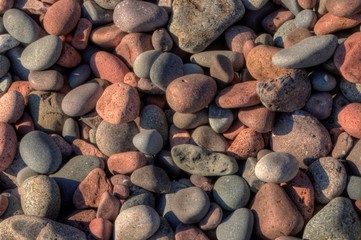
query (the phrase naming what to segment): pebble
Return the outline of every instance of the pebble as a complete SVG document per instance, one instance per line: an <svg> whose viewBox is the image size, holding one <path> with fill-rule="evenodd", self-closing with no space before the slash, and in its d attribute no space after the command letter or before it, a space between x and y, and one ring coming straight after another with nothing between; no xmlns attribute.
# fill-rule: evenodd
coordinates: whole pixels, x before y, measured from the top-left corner
<svg viewBox="0 0 361 240"><path fill-rule="evenodd" d="M335 77L332 75L322 70L314 70L316 71L312 71L309 75L309 79L311 83L312 87L313 90L318 91L327 92L332 90L336 87L337 83Z"/></svg>
<svg viewBox="0 0 361 240"><path fill-rule="evenodd" d="M115 221L120 209L121 204L118 198L110 193L106 191L100 196L96 217L98 218L102 218L109 221L113 222Z"/></svg>
<svg viewBox="0 0 361 240"><path fill-rule="evenodd" d="M21 205L25 215L33 215L46 218L55 220L60 212L61 200L60 191L58 186L54 179L44 175L39 175L27 178L21 185Z"/></svg>
<svg viewBox="0 0 361 240"><path fill-rule="evenodd" d="M324 62L330 58L334 52L337 46L337 38L333 35L325 35L321 36L312 36L307 38L292 46L278 52L272 57L272 63L278 67L287 68L305 68L315 66L320 64Z"/></svg>
<svg viewBox="0 0 361 240"><path fill-rule="evenodd" d="M210 104L212 100L216 93L217 89L216 82L210 77L205 75L199 74L191 74L176 79L171 82L168 86L166 90L166 98L169 105L172 109L178 112L185 113L193 113L201 110Z"/></svg>
<svg viewBox="0 0 361 240"><path fill-rule="evenodd" d="M8 58L6 56L0 55L0 78L4 77L8 72L10 68L10 62Z"/></svg>
<svg viewBox="0 0 361 240"><path fill-rule="evenodd" d="M234 77L234 72L233 68L232 63L229 58L223 55L214 55L211 60L210 69L210 76L214 78L216 80L218 87L224 88L222 87L224 87L232 81Z"/></svg>
<svg viewBox="0 0 361 240"><path fill-rule="evenodd" d="M134 122L124 123L115 125L105 122L107 121L102 121L98 127L96 133L96 140L98 148L102 151L102 153L108 156L117 153L136 150L132 142L133 137L139 132L137 127Z"/></svg>
<svg viewBox="0 0 361 240"><path fill-rule="evenodd" d="M73 38L71 42L71 44L75 49L79 50L83 50L87 47L91 31L92 27L92 24L88 19L84 18L80 18L75 29L75 30Z"/></svg>
<svg viewBox="0 0 361 240"><path fill-rule="evenodd" d="M72 146L67 142L66 142L64 138L59 135L55 134L51 134L50 136L58 147L59 148L62 155L63 159L69 159L72 153Z"/></svg>
<svg viewBox="0 0 361 240"><path fill-rule="evenodd" d="M175 235L175 240L185 240L189 239L200 240L207 240L209 239L205 233L195 226L190 224L184 224L180 223L176 228Z"/></svg>
<svg viewBox="0 0 361 240"><path fill-rule="evenodd" d="M248 107L256 105L260 103L260 100L256 92L257 81L246 81L248 82L243 82L235 84L225 88L219 92L215 100L218 107L225 108L233 108ZM241 92L243 94L238 94Z"/></svg>
<svg viewBox="0 0 361 240"><path fill-rule="evenodd" d="M58 65L62 67L68 68L72 68L75 67L81 63L81 56L77 50L72 46L68 43L64 42L63 45L62 49L61 54L56 63Z"/></svg>
<svg viewBox="0 0 361 240"><path fill-rule="evenodd" d="M358 187L361 182L361 177L355 176L349 176L346 188L347 193L350 199L355 200L361 199L361 192Z"/></svg>
<svg viewBox="0 0 361 240"><path fill-rule="evenodd" d="M144 190L146 192L142 192L129 198L122 204L121 208L121 212L127 209L134 207L134 206L145 205L150 207L153 208L155 207L155 198L153 194L149 192Z"/></svg>
<svg viewBox="0 0 361 240"><path fill-rule="evenodd" d="M193 129L198 127L202 125L206 125L209 121L208 117L208 113L206 109L197 112L191 113L185 113L175 112L172 119L173 120L173 124L178 128L183 129Z"/></svg>
<svg viewBox="0 0 361 240"><path fill-rule="evenodd" d="M79 210L71 211L70 214L67 215L65 221L63 222L84 232L88 233L89 231L89 225L92 220L96 218L96 211L93 209L89 209L85 210Z"/></svg>
<svg viewBox="0 0 361 240"><path fill-rule="evenodd" d="M160 219L156 211L152 208L148 206L143 205L139 205L125 210L120 212L114 224L114 239L147 239L153 235L158 229L160 225ZM136 227L134 230L134 225Z"/></svg>
<svg viewBox="0 0 361 240"><path fill-rule="evenodd" d="M0 54L1 54L16 47L21 43L9 34L0 34Z"/></svg>
<svg viewBox="0 0 361 240"><path fill-rule="evenodd" d="M241 177L237 175L229 175L227 176L223 176L217 179L214 185L213 191L212 191L214 199L224 210L229 211L235 211L235 210L246 206L250 198L250 190L246 181Z"/></svg>
<svg viewBox="0 0 361 240"><path fill-rule="evenodd" d="M310 165L308 169L308 172L314 188L315 192L315 200L320 203L324 204L329 202L336 197L340 196L346 187L347 181L347 174L345 168L342 163L338 160L334 158L330 157L324 157L317 160Z"/></svg>
<svg viewBox="0 0 361 240"><path fill-rule="evenodd" d="M36 176L40 174L36 172L29 167L26 167L22 169L18 172L16 181L17 181L18 186L19 186L27 179L33 176Z"/></svg>
<svg viewBox="0 0 361 240"><path fill-rule="evenodd" d="M301 28L297 28L292 31L284 37L284 48L287 48L292 47L292 46L297 44L307 38L314 36L311 31L310 31L306 28L299 27Z"/></svg>
<svg viewBox="0 0 361 240"><path fill-rule="evenodd" d="M174 232L172 228L169 224L167 220L163 217L160 217L160 225L156 233L149 238L149 240L167 240L174 239Z"/></svg>
<svg viewBox="0 0 361 240"><path fill-rule="evenodd" d="M210 151L224 152L228 147L229 146L228 142L224 139L224 137L213 130L210 126L206 125L205 126L201 126L196 128L193 132L191 136L193 141L199 146L204 148Z"/></svg>
<svg viewBox="0 0 361 240"><path fill-rule="evenodd" d="M3 195L0 195L0 217L2 216L7 209L9 204L9 201L7 197Z"/></svg>
<svg viewBox="0 0 361 240"><path fill-rule="evenodd" d="M232 111L228 109L224 109L219 107L215 104L211 104L209 107L208 117L209 119L209 124L214 131L218 133L222 133L229 129L234 119Z"/></svg>
<svg viewBox="0 0 361 240"><path fill-rule="evenodd" d="M229 215L222 220L221 224L217 227L216 231L217 239L222 240L237 240L239 239L250 240L252 236L252 232L254 223L254 215L249 209L245 208L241 208L234 211Z"/></svg>
<svg viewBox="0 0 361 240"><path fill-rule="evenodd" d="M307 224L304 231L302 239L325 239L329 238L340 239L355 239L360 238L361 234L360 228L361 224L360 218L353 206L352 202L348 199L344 197L337 197L332 200L314 216Z"/></svg>
<svg viewBox="0 0 361 240"><path fill-rule="evenodd" d="M173 45L173 40L170 35L166 28L160 28L156 30L155 30L152 35L152 45L155 50L160 50L164 52L170 51L172 49Z"/></svg>
<svg viewBox="0 0 361 240"><path fill-rule="evenodd" d="M173 161L179 168L188 173L203 176L220 176L224 175L233 174L238 171L238 165L234 159L224 154L215 152L211 152L203 148L189 144L182 144L173 147L171 151ZM217 161L214 160L217 159Z"/></svg>
<svg viewBox="0 0 361 240"><path fill-rule="evenodd" d="M100 168L95 168L89 172L87 176L83 179L76 189L73 195L73 204L76 209L96 208L99 206L100 198L104 192L111 192L111 186L110 182L107 178L105 172Z"/></svg>
<svg viewBox="0 0 361 240"><path fill-rule="evenodd" d="M270 142L271 149L276 152L287 152L293 155L298 159L300 168L304 168L316 159L320 157L325 157L331 151L332 145L331 139L329 134L325 127L315 118L304 111L299 110L292 113L286 113L280 114L276 120L272 135Z"/></svg>
<svg viewBox="0 0 361 240"><path fill-rule="evenodd" d="M223 212L220 206L215 203L212 202L211 201L209 210L205 217L198 223L199 228L202 230L211 230L217 228L217 226L221 223L223 216Z"/></svg>
<svg viewBox="0 0 361 240"><path fill-rule="evenodd" d="M44 28L49 34L56 35L65 35L71 32L75 27L80 18L81 14L81 9L78 1L74 0L59 0L49 7L44 16L43 22Z"/></svg>
<svg viewBox="0 0 361 240"><path fill-rule="evenodd" d="M333 100L331 94L326 92L322 92L320 93L316 93L312 94L306 103L304 107L304 110L308 112L312 115L319 120L324 120L328 118L331 115L332 111Z"/></svg>
<svg viewBox="0 0 361 240"><path fill-rule="evenodd" d="M238 113L238 119L245 125L250 128L251 128L260 133L266 133L272 130L275 121L275 117L276 117L275 113L269 110L265 107L261 105L257 105L257 106L245 108L241 108Z"/></svg>
<svg viewBox="0 0 361 240"><path fill-rule="evenodd" d="M258 179L262 181L267 182L278 183L287 182L293 179L297 175L299 167L299 164L296 158L292 155L288 153L284 152L274 152L266 155L260 159L257 163L255 167L255 174Z"/></svg>
<svg viewBox="0 0 361 240"><path fill-rule="evenodd" d="M10 73L6 73L3 77L0 78L0 94L1 94L7 91L12 83L12 77Z"/></svg>
<svg viewBox="0 0 361 240"><path fill-rule="evenodd" d="M14 123L20 119L24 112L25 106L25 101L23 96L17 91L9 91L0 97L0 121L5 122L10 124Z"/></svg>
<svg viewBox="0 0 361 240"><path fill-rule="evenodd" d="M134 146L141 152L145 154L152 155L154 155L158 153L162 150L163 145L163 141L162 137L158 131L154 129L147 129L143 130L134 136L132 141Z"/></svg>
<svg viewBox="0 0 361 240"><path fill-rule="evenodd" d="M103 48L108 50L111 49L115 49L119 44L124 36L128 35L127 34L119 29L115 24L112 23L101 26L97 27L98 28L93 29L90 35L90 41Z"/></svg>
<svg viewBox="0 0 361 240"><path fill-rule="evenodd" d="M328 11L332 14L336 16L344 17L348 17L353 15L359 12L361 6L361 2L357 0L351 1L339 1L331 0L326 2L326 7Z"/></svg>
<svg viewBox="0 0 361 240"><path fill-rule="evenodd" d="M197 3L197 8L191 3L185 3L180 0L175 0L172 5L172 16L170 19L168 27L170 33L173 38L176 45L184 51L192 53L201 52L226 30L230 26L237 21L242 18L245 13L245 8L241 1L227 0L225 1L217 0L214 4L208 5L206 0L203 0ZM198 24L200 20L205 24ZM219 7L221 6L228 6L225 8ZM193 18L192 16L198 16L197 18ZM215 15L219 17L214 18Z"/></svg>
<svg viewBox="0 0 361 240"><path fill-rule="evenodd" d="M339 86L342 93L350 102L356 102L361 103L361 84L355 83L350 82L342 78Z"/></svg>
<svg viewBox="0 0 361 240"><path fill-rule="evenodd" d="M295 29L296 29L296 27L294 19L292 19L285 22L278 28L273 37L274 42L275 46L280 47L284 47L284 37L286 36Z"/></svg>
<svg viewBox="0 0 361 240"><path fill-rule="evenodd" d="M234 71L239 71L244 65L244 59L242 55L242 53L224 50L220 50L218 51L205 51L191 55L190 60L191 62L199 65L200 66L210 68L212 63L212 58L219 55L226 57L229 59L233 67Z"/></svg>
<svg viewBox="0 0 361 240"><path fill-rule="evenodd" d="M347 105L338 113L338 121L339 123L346 132L353 137L357 138L361 138L360 118L361 112L361 103L351 103Z"/></svg>
<svg viewBox="0 0 361 240"><path fill-rule="evenodd" d="M291 11L294 15L297 15L301 10L300 6L299 5L297 0L281 0L281 4Z"/></svg>
<svg viewBox="0 0 361 240"><path fill-rule="evenodd" d="M137 169L142 167L146 165L148 161L144 154L140 152L132 151L127 152L117 153L110 156L107 161L107 165L108 169L113 175L122 174L129 174L133 172Z"/></svg>
<svg viewBox="0 0 361 240"><path fill-rule="evenodd" d="M353 145L353 146L350 151L346 158L349 167L350 167L352 174L357 176L361 176L361 164L359 156L360 155L361 147L361 142L360 140L356 140Z"/></svg>
<svg viewBox="0 0 361 240"><path fill-rule="evenodd" d="M165 193L169 192L171 187L171 183L169 178L165 171L161 168L151 165L147 165L149 166L144 166L135 170L131 175L131 182L135 185L139 186L149 191L157 193Z"/></svg>
<svg viewBox="0 0 361 240"><path fill-rule="evenodd" d="M150 104L143 107L140 114L140 125L141 129L154 129L158 131L162 137L163 139L163 143L165 144L168 138L168 124L166 116L163 110L159 107L153 104Z"/></svg>
<svg viewBox="0 0 361 240"><path fill-rule="evenodd" d="M16 215L24 215L24 213L21 206L20 198L12 193L7 193L5 192L0 195L6 197L8 200L8 204L7 208L4 213L0 216L0 221L6 220L6 219Z"/></svg>
<svg viewBox="0 0 361 240"><path fill-rule="evenodd" d="M80 138L80 134L78 122L72 118L68 118L64 123L62 133L63 138L70 144L72 144L74 140L78 139Z"/></svg>
<svg viewBox="0 0 361 240"><path fill-rule="evenodd" d="M94 98L94 102L96 102L96 110L100 117L109 123L114 124L119 124L133 121L139 116L140 110L140 100L139 95L136 89L124 83L118 82L120 83L113 84L106 88L98 100L93 94L92 101Z"/></svg>
<svg viewBox="0 0 361 240"><path fill-rule="evenodd" d="M195 74L204 74L204 72L203 68L198 65L194 63L187 63L183 64L183 73L184 75Z"/></svg>
<svg viewBox="0 0 361 240"><path fill-rule="evenodd" d="M100 26L109 23L111 23L113 19L113 11L111 10L105 9L101 7L96 3L93 1L87 1L82 4L81 9L81 10L83 17L87 18L94 26Z"/></svg>
<svg viewBox="0 0 361 240"><path fill-rule="evenodd" d="M97 239L102 239L107 240L111 239L112 234L113 230L113 223L106 219L100 218L96 218L92 220L89 225L89 230L94 238Z"/></svg>
<svg viewBox="0 0 361 240"><path fill-rule="evenodd" d="M342 132L337 138L337 140L335 144L334 145L332 152L332 157L334 158L341 159L345 159L345 158L348 154L352 148L354 144L354 140L353 139L348 133L344 132Z"/></svg>
<svg viewBox="0 0 361 240"><path fill-rule="evenodd" d="M171 125L169 131L169 140L170 146L171 148L177 145L184 144L190 144L192 140L191 141L191 136L189 132L186 130L184 130L180 129L173 125Z"/></svg>
<svg viewBox="0 0 361 240"><path fill-rule="evenodd" d="M44 70L49 68L56 63L60 56L62 51L63 44L61 40L58 36L50 35L41 38L33 42L25 48L21 55L21 64L26 68L30 70Z"/></svg>
<svg viewBox="0 0 361 240"><path fill-rule="evenodd" d="M262 27L269 33L274 34L281 25L287 21L295 18L295 17L292 12L286 9L282 8L271 13L265 17L262 21Z"/></svg>
<svg viewBox="0 0 361 240"><path fill-rule="evenodd" d="M317 16L315 12L310 9L306 9L301 11L296 15L295 20L294 22L297 28L303 28L312 29L314 26L317 20Z"/></svg>
<svg viewBox="0 0 361 240"><path fill-rule="evenodd" d="M201 189L197 187L190 187L182 189L176 192L173 197L171 203L171 208L173 212L176 216L182 223L189 224L196 223L202 220L206 215L210 207L210 202L209 198L205 192Z"/></svg>
<svg viewBox="0 0 361 240"><path fill-rule="evenodd" d="M331 13L327 13L321 17L316 23L314 27L314 31L316 35L323 35L336 32L339 31L349 29L358 25L361 23L361 16L359 15L354 15L349 18L347 17L339 17L331 14Z"/></svg>
<svg viewBox="0 0 361 240"><path fill-rule="evenodd" d="M33 89L41 91L57 91L63 88L64 83L64 79L60 72L59 72L55 70L46 70L44 71L30 71L28 78L30 85Z"/></svg>
<svg viewBox="0 0 361 240"><path fill-rule="evenodd" d="M133 66L133 70L136 75L141 78L150 78L150 72L153 64L158 58L162 53L160 50L148 50L150 51L145 51L139 54L135 60Z"/></svg>
<svg viewBox="0 0 361 240"><path fill-rule="evenodd" d="M280 186L274 183L265 183L257 193L252 204L251 209L254 214L254 233L258 238L273 239L285 235L289 235L293 236L300 232L305 224L302 215L298 211L295 205Z"/></svg>

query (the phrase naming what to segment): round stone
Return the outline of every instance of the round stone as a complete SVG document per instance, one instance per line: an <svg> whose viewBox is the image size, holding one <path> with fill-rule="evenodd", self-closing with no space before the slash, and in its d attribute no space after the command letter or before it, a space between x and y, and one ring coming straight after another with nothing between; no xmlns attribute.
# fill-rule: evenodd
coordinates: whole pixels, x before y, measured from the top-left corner
<svg viewBox="0 0 361 240"><path fill-rule="evenodd" d="M176 216L182 223L189 224L196 223L200 221L207 213L210 207L210 202L208 197L206 193L201 189L197 187L190 187L177 191L174 195L171 202L171 209Z"/></svg>
<svg viewBox="0 0 361 240"><path fill-rule="evenodd" d="M173 116L173 123L177 128L182 129L192 129L197 127L203 125L207 124L209 122L208 117L208 113L206 109L193 113L185 113L175 112Z"/></svg>
<svg viewBox="0 0 361 240"><path fill-rule="evenodd" d="M36 172L29 167L26 167L24 168L18 172L16 180L18 185L20 186L25 180L33 176L36 176L40 174Z"/></svg>
<svg viewBox="0 0 361 240"><path fill-rule="evenodd" d="M162 137L158 131L154 129L145 129L141 131L141 132L134 136L133 140L133 144L140 152L151 155L154 155L161 151L163 146L163 141Z"/></svg>
<svg viewBox="0 0 361 240"><path fill-rule="evenodd" d="M273 152L266 155L260 159L257 163L255 167L255 173L256 177L262 181L266 182L270 182L277 183L287 182L293 179L297 175L299 168L299 164L296 158L292 155L288 153L284 152Z"/></svg>
<svg viewBox="0 0 361 240"><path fill-rule="evenodd" d="M133 70L136 75L141 78L150 78L150 72L153 64L162 53L160 50L148 50L150 51L146 51L137 56L137 57L134 62L133 66Z"/></svg>
<svg viewBox="0 0 361 240"><path fill-rule="evenodd" d="M39 131L32 131L23 137L20 143L19 149L21 156L24 161L30 168L39 173L46 174L53 173L58 169L62 162L62 156L59 147L55 143L50 136L43 132Z"/></svg>
<svg viewBox="0 0 361 240"><path fill-rule="evenodd" d="M357 138L361 138L361 103L351 103L347 105L338 113L338 121L342 128L349 134L353 137Z"/></svg>
<svg viewBox="0 0 361 240"><path fill-rule="evenodd" d="M250 198L250 190L246 181L241 177L237 175L230 175L228 176L222 176L215 182L213 190L213 196L215 200L224 210L231 211L244 207L248 202Z"/></svg>
<svg viewBox="0 0 361 240"><path fill-rule="evenodd" d="M91 74L91 70L88 64L82 64L71 70L73 71L69 74L68 83L69 81L69 86L73 88L77 87L87 81Z"/></svg>
<svg viewBox="0 0 361 240"><path fill-rule="evenodd" d="M169 178L165 171L162 169L153 165L148 165L135 170L131 175L131 181L133 184L143 188L149 191L157 193L164 193L169 192L171 187L171 183Z"/></svg>
<svg viewBox="0 0 361 240"><path fill-rule="evenodd" d="M168 125L167 118L163 109L158 106L153 104L149 104L149 105L144 106L140 114L140 125L141 129L154 129L158 131L161 135L163 139L163 143L165 144L168 140Z"/></svg>

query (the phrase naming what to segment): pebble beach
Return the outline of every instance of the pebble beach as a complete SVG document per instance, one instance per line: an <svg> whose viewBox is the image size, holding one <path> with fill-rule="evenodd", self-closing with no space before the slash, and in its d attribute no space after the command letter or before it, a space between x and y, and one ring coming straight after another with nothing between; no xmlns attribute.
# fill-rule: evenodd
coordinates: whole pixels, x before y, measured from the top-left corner
<svg viewBox="0 0 361 240"><path fill-rule="evenodd" d="M0 240L274 240L361 240L361 0L62 0L0 0Z"/></svg>

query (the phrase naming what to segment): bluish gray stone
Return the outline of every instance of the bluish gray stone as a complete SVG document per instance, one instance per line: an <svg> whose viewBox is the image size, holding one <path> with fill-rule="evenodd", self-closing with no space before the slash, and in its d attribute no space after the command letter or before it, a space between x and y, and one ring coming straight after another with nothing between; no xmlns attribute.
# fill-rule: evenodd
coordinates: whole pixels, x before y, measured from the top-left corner
<svg viewBox="0 0 361 240"><path fill-rule="evenodd" d="M145 78L149 79L150 78L150 74L151 68L153 64L156 60L162 53L160 50L148 50L150 51L146 51L138 55L134 62L133 66L133 70L136 75L141 78Z"/></svg>
<svg viewBox="0 0 361 240"><path fill-rule="evenodd" d="M183 65L183 73L184 75L193 74L204 74L204 70L199 65L192 63L187 63Z"/></svg>
<svg viewBox="0 0 361 240"><path fill-rule="evenodd" d="M131 182L136 185L146 190L157 193L168 193L170 190L171 186L171 182L168 176L164 170L156 166L152 165L148 165L137 169L131 174Z"/></svg>
<svg viewBox="0 0 361 240"><path fill-rule="evenodd" d="M208 115L209 119L209 124L214 131L218 133L222 133L229 129L233 122L234 118L232 111L229 109L224 109L219 107L215 104L211 104L209 107L209 111Z"/></svg>
<svg viewBox="0 0 361 240"><path fill-rule="evenodd" d="M16 47L21 43L9 34L1 34L0 37L0 54L1 54L7 51Z"/></svg>
<svg viewBox="0 0 361 240"><path fill-rule="evenodd" d="M30 72L31 71L26 68L25 68L21 62L21 55L24 50L24 48L20 46L19 46L7 51L6 55L9 59L11 63L11 70L13 74L17 76L23 80L28 80L28 77Z"/></svg>
<svg viewBox="0 0 361 240"><path fill-rule="evenodd" d="M330 91L336 87L337 83L335 77L329 73L325 72L327 71L319 70L315 70L309 74L309 77L313 90L318 91Z"/></svg>
<svg viewBox="0 0 361 240"><path fill-rule="evenodd" d="M0 78L1 78L9 71L10 67L10 63L9 59L5 56L4 55L0 55Z"/></svg>
<svg viewBox="0 0 361 240"><path fill-rule="evenodd" d="M149 206L153 208L155 207L155 203L156 203L154 195L150 192L144 190L144 192L138 194L130 197L122 204L120 212L121 211L123 211L129 208L140 205L144 205Z"/></svg>
<svg viewBox="0 0 361 240"><path fill-rule="evenodd" d="M343 95L351 102L357 102L361 103L361 84L357 83L352 83L348 81L343 78L341 78L340 83L340 89Z"/></svg>
<svg viewBox="0 0 361 240"><path fill-rule="evenodd" d="M317 16L315 12L313 10L309 9L304 9L306 10L303 10L297 14L294 20L294 22L297 28L303 28L312 29L314 26L317 20Z"/></svg>
<svg viewBox="0 0 361 240"><path fill-rule="evenodd" d="M163 141L162 137L158 131L154 129L145 129L141 131L141 132L134 136L133 140L133 145L141 152L145 154L154 155L158 153L162 150L163 145Z"/></svg>
<svg viewBox="0 0 361 240"><path fill-rule="evenodd" d="M91 74L91 70L88 64L82 64L73 69L69 76L68 82L69 82L70 87L74 88L82 84L88 80Z"/></svg>

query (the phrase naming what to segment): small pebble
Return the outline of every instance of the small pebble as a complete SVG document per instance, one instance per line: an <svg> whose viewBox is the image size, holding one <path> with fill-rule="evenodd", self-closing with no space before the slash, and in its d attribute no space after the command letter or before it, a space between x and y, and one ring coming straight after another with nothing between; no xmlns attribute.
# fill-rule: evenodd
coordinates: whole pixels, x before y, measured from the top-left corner
<svg viewBox="0 0 361 240"><path fill-rule="evenodd" d="M170 191L171 185L170 179L164 170L158 167L151 165L147 165L149 166L144 166L135 170L131 175L131 182L135 185L139 186L149 191L157 193L166 193Z"/></svg>
<svg viewBox="0 0 361 240"><path fill-rule="evenodd" d="M360 123L361 117L360 119L361 111L361 103L351 103L347 105L338 113L338 121L339 123L346 132L353 137L360 138L361 138L361 127Z"/></svg>
<svg viewBox="0 0 361 240"><path fill-rule="evenodd" d="M121 174L128 174L133 172L137 169L142 167L148 163L146 156L143 153L134 151L129 151L131 152L127 152L117 153L112 155L108 158L107 163L108 170L114 175Z"/></svg>
<svg viewBox="0 0 361 240"><path fill-rule="evenodd" d="M111 238L113 230L113 223L108 220L101 218L96 218L92 220L89 225L89 229L92 235L93 236L97 239L108 240Z"/></svg>
<svg viewBox="0 0 361 240"><path fill-rule="evenodd" d="M133 137L133 145L141 152L145 154L152 155L154 155L158 153L162 150L163 145L163 141L162 137L158 131L154 129L145 129L140 132Z"/></svg>

